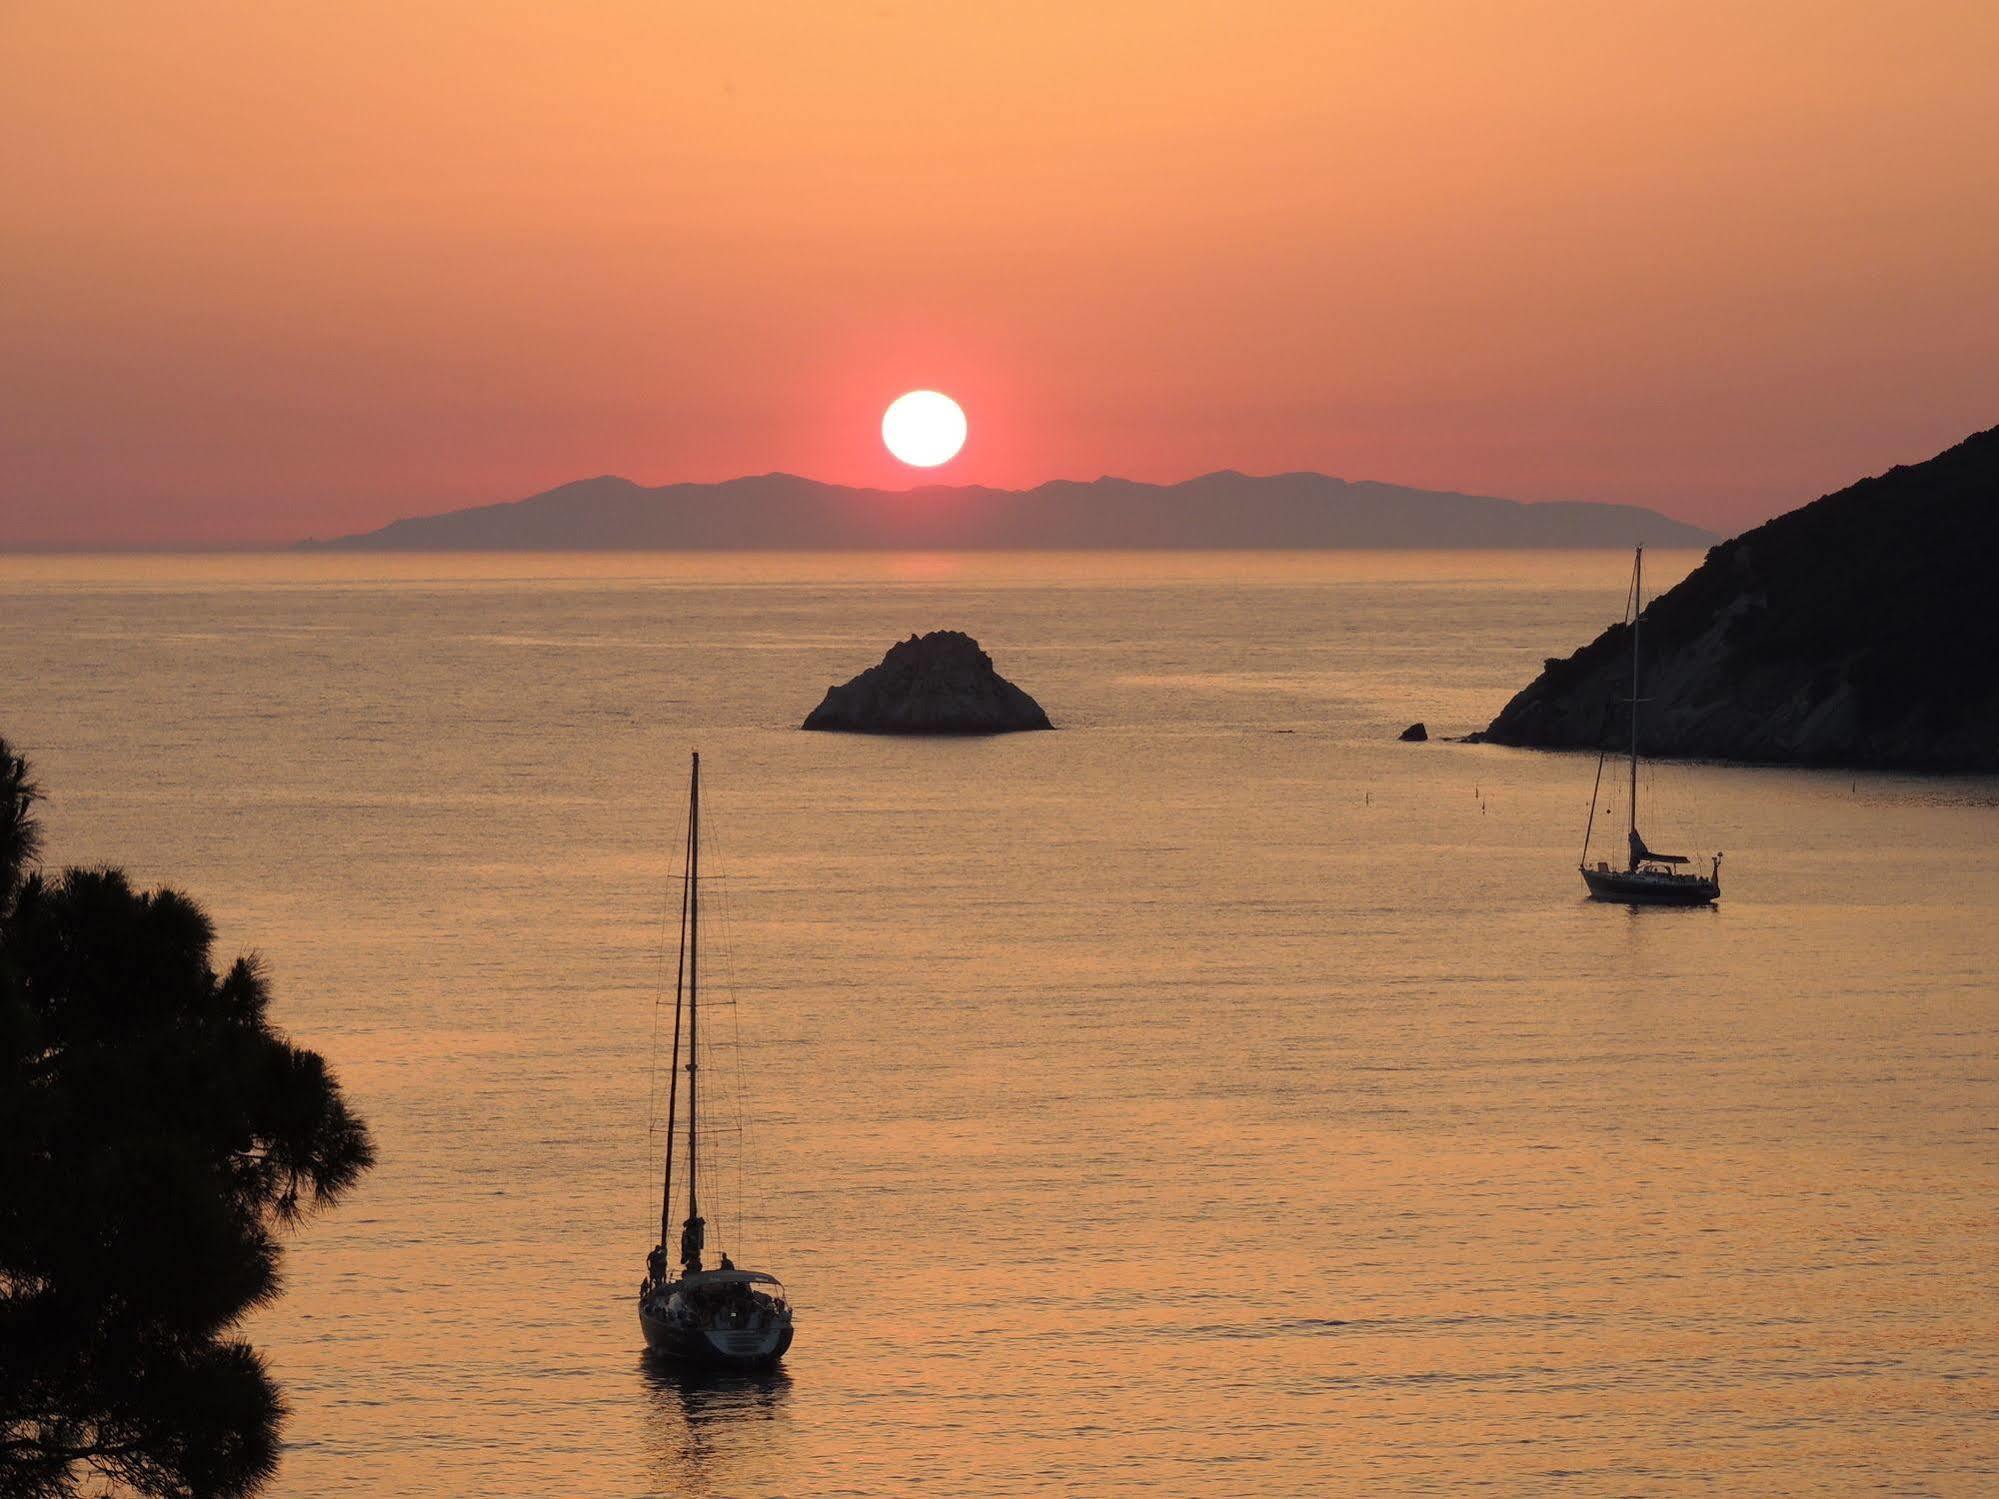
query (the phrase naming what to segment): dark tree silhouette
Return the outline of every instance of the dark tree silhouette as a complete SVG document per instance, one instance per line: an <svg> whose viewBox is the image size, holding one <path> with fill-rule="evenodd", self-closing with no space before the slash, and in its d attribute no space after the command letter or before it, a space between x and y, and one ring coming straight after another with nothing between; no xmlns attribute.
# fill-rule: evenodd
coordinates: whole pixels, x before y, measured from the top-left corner
<svg viewBox="0 0 1999 1499"><path fill-rule="evenodd" d="M39 830L31 809L38 791L30 779L27 762L10 749L4 739L0 739L0 916L10 909L20 878L40 852Z"/></svg>
<svg viewBox="0 0 1999 1499"><path fill-rule="evenodd" d="M275 1470L284 1404L255 1350L229 1333L243 1314L278 1294L278 1231L337 1198L373 1163L369 1139L319 1055L293 1046L267 1022L268 986L254 956L217 973L211 964L212 926L194 902L173 890L136 891L119 870L70 870L47 878L31 866L39 844L27 765L0 739L0 1495L67 1496L104 1481L149 1495L229 1496L254 1492Z"/></svg>

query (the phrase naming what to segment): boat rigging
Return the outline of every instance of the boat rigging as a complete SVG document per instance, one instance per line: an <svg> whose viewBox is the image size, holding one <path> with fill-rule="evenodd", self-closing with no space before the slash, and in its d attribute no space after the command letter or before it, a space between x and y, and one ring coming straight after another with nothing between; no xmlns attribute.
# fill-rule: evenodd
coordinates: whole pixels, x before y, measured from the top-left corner
<svg viewBox="0 0 1999 1499"><path fill-rule="evenodd" d="M649 1255L638 1299L639 1322L649 1348L666 1357L708 1367L751 1369L769 1367L783 1356L793 1339L793 1313L782 1284L772 1274L736 1267L725 1252L714 1269L704 1263L706 1224L699 1206L700 1134L699 1128L700 760L697 752L692 759L667 1121L658 1242ZM685 1215L680 1227L678 1272L669 1269L667 1245L672 1242L675 1150L681 1072L686 1075ZM683 1018L686 1038L685 1061L682 1052Z"/></svg>
<svg viewBox="0 0 1999 1499"><path fill-rule="evenodd" d="M1635 551L1629 606L1632 659L1630 705L1627 861L1623 869L1614 869L1608 860L1599 860L1592 866L1588 857L1609 746L1600 750L1596 779L1579 870L1592 899L1632 904L1711 905L1718 901L1720 852L1713 855L1710 870L1705 876L1683 868L1691 862L1685 855L1656 853L1646 845L1638 826L1640 738L1641 672L1640 639L1643 608L1642 583L1643 546Z"/></svg>

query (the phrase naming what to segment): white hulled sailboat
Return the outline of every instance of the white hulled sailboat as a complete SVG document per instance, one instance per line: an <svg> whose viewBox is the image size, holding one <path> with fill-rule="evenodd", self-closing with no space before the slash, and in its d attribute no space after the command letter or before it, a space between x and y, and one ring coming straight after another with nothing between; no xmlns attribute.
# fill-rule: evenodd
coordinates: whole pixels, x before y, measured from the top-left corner
<svg viewBox="0 0 1999 1499"><path fill-rule="evenodd" d="M714 1269L704 1266L705 1228L698 1201L700 1156L698 1039L699 1035L699 861L700 761L693 755L668 1109L659 1242L649 1256L638 1300L639 1321L649 1349L694 1365L748 1370L771 1366L784 1355L793 1340L793 1314L782 1284L767 1272L737 1268L725 1252ZM683 1070L686 1078L686 1214L680 1229L678 1273L669 1270L667 1245L670 1241L679 1080ZM684 1018L686 1050L681 1052Z"/></svg>
<svg viewBox="0 0 1999 1499"><path fill-rule="evenodd" d="M1628 858L1624 868L1614 868L1607 859L1590 864L1589 851L1608 746L1600 753L1580 871L1592 899L1632 904L1709 905L1719 901L1719 852L1713 856L1709 874L1705 876L1684 869L1690 862L1685 856L1652 852L1640 834L1637 821L1640 711L1640 629L1642 618L1642 545L1635 553L1629 608L1632 647L1627 848Z"/></svg>

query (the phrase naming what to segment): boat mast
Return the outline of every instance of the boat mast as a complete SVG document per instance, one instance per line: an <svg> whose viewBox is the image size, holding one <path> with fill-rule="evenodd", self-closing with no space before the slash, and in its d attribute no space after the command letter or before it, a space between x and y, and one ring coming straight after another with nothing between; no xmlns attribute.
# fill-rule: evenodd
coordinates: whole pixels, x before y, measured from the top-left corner
<svg viewBox="0 0 1999 1499"><path fill-rule="evenodd" d="M673 1039L669 1071L669 1107L665 1133L666 1141L659 1246L662 1255L670 1241L670 1220L672 1193L673 1144L677 1121L677 1096L680 1061L683 986L686 975L694 829L690 818L688 842L683 861L683 897L680 930L680 946L676 964L676 986Z"/></svg>
<svg viewBox="0 0 1999 1499"><path fill-rule="evenodd" d="M688 1167L688 1211L681 1239L683 1271L700 1270L704 1226L698 1212L697 1181L698 930L699 912L698 864L699 842L699 756L697 751L692 756L689 826L687 977L688 1051L686 1066L689 1099L687 1145Z"/></svg>
<svg viewBox="0 0 1999 1499"><path fill-rule="evenodd" d="M1638 790L1638 746L1640 682L1639 632L1642 609L1642 543L1635 550L1632 607L1632 677L1631 700L1629 826L1630 864L1634 870L1638 865L1637 853L1639 838L1636 823L1636 805Z"/></svg>

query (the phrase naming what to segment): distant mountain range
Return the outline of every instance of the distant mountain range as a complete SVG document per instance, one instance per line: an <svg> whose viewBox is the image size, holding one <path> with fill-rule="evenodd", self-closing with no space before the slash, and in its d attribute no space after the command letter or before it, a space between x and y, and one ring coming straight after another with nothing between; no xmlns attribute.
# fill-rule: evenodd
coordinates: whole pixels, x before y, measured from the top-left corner
<svg viewBox="0 0 1999 1499"><path fill-rule="evenodd" d="M1114 478L1050 482L1026 491L935 485L900 491L837 486L785 474L647 488L613 475L579 481L522 500L397 521L371 532L303 546L400 550L855 550L1454 548L1702 547L1717 539L1712 533L1639 507L1581 502L1534 503L1297 473L1258 477L1225 471L1167 486Z"/></svg>

